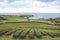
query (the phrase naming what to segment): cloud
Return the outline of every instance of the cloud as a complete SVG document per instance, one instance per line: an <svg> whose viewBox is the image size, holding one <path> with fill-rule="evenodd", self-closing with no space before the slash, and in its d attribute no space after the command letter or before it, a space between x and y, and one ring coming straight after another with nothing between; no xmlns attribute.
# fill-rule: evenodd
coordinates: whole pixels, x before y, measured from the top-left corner
<svg viewBox="0 0 60 40"><path fill-rule="evenodd" d="M37 0L37 1L48 2L53 2L55 0Z"/></svg>
<svg viewBox="0 0 60 40"><path fill-rule="evenodd" d="M60 1L60 0L0 0L0 2L3 1L8 1L10 3L16 1L36 1L47 2L59 1Z"/></svg>
<svg viewBox="0 0 60 40"><path fill-rule="evenodd" d="M43 12L48 13L60 13L59 10L60 12L60 1L58 0L48 0L50 1L46 0L24 0L26 1L22 0L0 0L1 1L0 4L0 13L3 12L38 12L42 13L40 12L45 13Z"/></svg>
<svg viewBox="0 0 60 40"><path fill-rule="evenodd" d="M3 13L10 13L17 12L15 13L19 12L17 13L22 12L31 12L42 13L59 13L60 11L56 9L49 9L51 10L44 8L7 8L1 9L0 7L0 12Z"/></svg>
<svg viewBox="0 0 60 40"><path fill-rule="evenodd" d="M36 1L47 2L59 1L60 1L60 0L36 0Z"/></svg>

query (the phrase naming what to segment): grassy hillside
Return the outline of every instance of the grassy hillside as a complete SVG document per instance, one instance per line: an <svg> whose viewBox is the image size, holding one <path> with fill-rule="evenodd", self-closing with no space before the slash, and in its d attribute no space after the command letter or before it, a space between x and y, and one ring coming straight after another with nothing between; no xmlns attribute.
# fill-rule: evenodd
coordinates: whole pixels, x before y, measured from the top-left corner
<svg viewBox="0 0 60 40"><path fill-rule="evenodd" d="M6 22L13 21L26 21L28 20L22 17L16 16L0 16L6 19L8 20L3 20L4 22L8 21Z"/></svg>
<svg viewBox="0 0 60 40"><path fill-rule="evenodd" d="M2 20L4 19L0 20L1 24L0 22L0 40L2 39L3 40L6 38L4 37L9 37L5 39L7 40L8 39L13 40L14 39L15 40L16 39L17 40L21 39L22 40L22 39L27 40L25 39L29 40L27 39L32 40L60 40L60 26L59 25L51 24L51 21L43 20L38 20L26 21L28 20L22 17L16 16L1 16L1 17L7 20ZM11 39L11 38L12 38L12 39Z"/></svg>
<svg viewBox="0 0 60 40"><path fill-rule="evenodd" d="M29 21L27 19L19 16L13 16L9 15L11 16L6 15L4 16L0 16L1 17L2 17L7 20L0 20L0 22L20 22ZM44 20L40 20L36 19L38 20L32 20L30 21L38 22L49 23L51 23L51 21Z"/></svg>
<svg viewBox="0 0 60 40"><path fill-rule="evenodd" d="M45 38L44 35L45 37L46 35L46 39L48 35L49 37L47 38L50 38L54 37L52 38L56 37L60 37L60 26L48 24L40 23L2 23L4 24L0 24L0 35L2 36L3 35L7 36L11 35L14 37L12 38L22 38L20 37L25 38L26 38L28 34L29 36L29 38L35 38L35 36L38 38ZM14 35L12 35L12 34L13 34Z"/></svg>

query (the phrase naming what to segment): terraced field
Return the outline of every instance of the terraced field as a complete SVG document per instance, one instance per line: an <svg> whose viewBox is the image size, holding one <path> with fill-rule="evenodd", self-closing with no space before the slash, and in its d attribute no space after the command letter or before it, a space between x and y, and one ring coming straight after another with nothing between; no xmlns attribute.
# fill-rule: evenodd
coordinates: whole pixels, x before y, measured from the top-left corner
<svg viewBox="0 0 60 40"><path fill-rule="evenodd" d="M56 25L48 24L36 22L23 22L25 23L22 22L20 23L4 23L0 24L0 36L3 36L11 38L16 38L17 39L18 38L23 39L27 38L31 39L40 38L60 38L60 26Z"/></svg>

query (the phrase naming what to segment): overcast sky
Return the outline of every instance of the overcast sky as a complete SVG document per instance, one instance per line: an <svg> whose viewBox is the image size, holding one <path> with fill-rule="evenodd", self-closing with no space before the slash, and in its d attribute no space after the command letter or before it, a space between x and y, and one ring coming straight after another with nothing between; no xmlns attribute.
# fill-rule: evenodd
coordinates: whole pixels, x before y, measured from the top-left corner
<svg viewBox="0 0 60 40"><path fill-rule="evenodd" d="M60 0L0 0L0 13L7 13L20 12L30 12L43 13L60 13Z"/></svg>

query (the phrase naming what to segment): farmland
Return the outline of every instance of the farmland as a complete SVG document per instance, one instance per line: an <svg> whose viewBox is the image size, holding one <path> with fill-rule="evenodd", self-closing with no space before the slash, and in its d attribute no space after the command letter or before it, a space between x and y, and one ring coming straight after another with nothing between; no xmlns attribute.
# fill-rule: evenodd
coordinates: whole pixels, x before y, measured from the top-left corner
<svg viewBox="0 0 60 40"><path fill-rule="evenodd" d="M44 22L34 21L30 21L30 22L25 19L24 19L20 17L15 17L17 16L13 17L14 16L10 17L8 16L4 16L2 17L9 19L7 20L2 20L0 24L0 37L7 37L15 39L38 39L36 40L47 38L60 38L60 26L59 25L51 24L52 23L48 24L50 23L44 23L45 21ZM50 22L50 21L49 20L49 22Z"/></svg>

